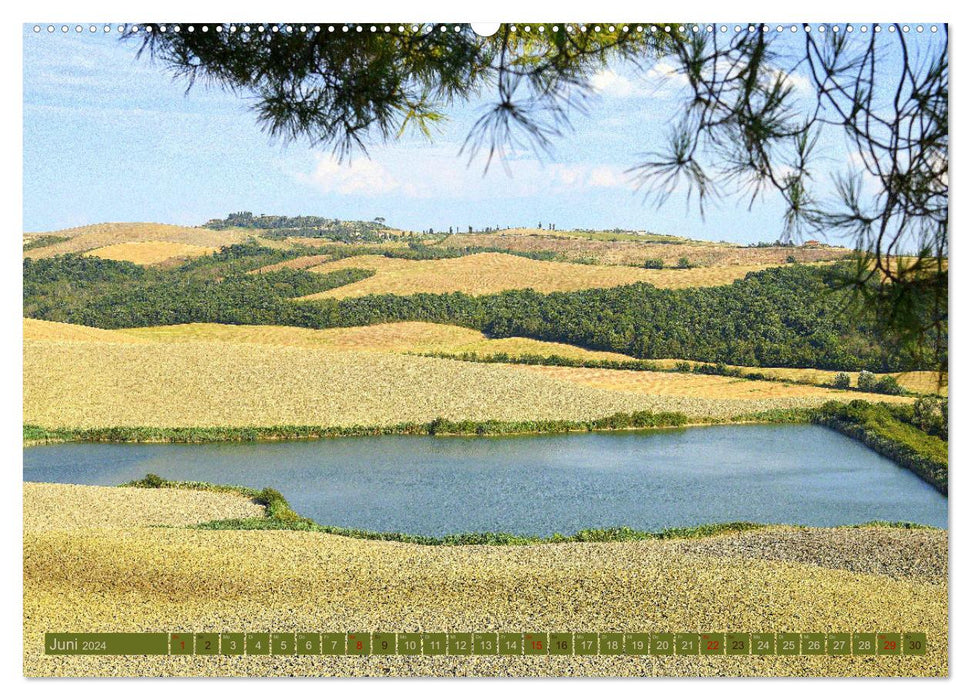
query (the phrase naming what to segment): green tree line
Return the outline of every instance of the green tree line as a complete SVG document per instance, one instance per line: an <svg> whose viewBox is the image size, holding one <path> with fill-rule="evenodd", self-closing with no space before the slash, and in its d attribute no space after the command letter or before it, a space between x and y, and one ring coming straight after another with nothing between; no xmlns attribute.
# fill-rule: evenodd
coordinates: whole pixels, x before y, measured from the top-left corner
<svg viewBox="0 0 971 700"><path fill-rule="evenodd" d="M854 313L851 294L843 288L847 263L824 266L786 266L752 273L728 286L663 290L644 283L612 288L543 294L526 288L475 297L461 293L369 296L336 300L294 301L300 297L354 282L373 274L368 270L349 268L324 275L286 268L252 275L249 271L299 253L235 245L213 256L198 259L176 268L144 268L133 264L72 255L24 261L24 316L108 328L120 328L196 322L284 325L321 328L403 321L427 321L472 327L494 337L519 336L623 353L642 359L679 358L693 361L751 366L806 367L836 370L898 371L936 368L938 362L947 363L945 337L940 358L916 358L866 314Z"/></svg>

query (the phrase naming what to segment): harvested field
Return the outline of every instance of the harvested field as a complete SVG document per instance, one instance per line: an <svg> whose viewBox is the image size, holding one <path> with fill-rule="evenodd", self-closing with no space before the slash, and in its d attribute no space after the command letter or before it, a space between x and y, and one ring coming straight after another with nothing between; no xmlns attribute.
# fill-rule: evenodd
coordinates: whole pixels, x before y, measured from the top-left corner
<svg viewBox="0 0 971 700"><path fill-rule="evenodd" d="M810 382L816 384L831 384L835 378L837 371L808 368L767 368L726 365L730 368L759 373L775 378L796 382ZM918 393L947 395L948 391L946 374L943 386L938 386L938 373L933 371L911 371L892 373L875 373L877 379L887 376L893 376L902 388ZM673 368L681 361L674 359L656 360L659 366L666 368ZM852 386L857 387L859 372L846 372L850 377ZM692 361L692 365L701 364Z"/></svg>
<svg viewBox="0 0 971 700"><path fill-rule="evenodd" d="M131 342L141 342L139 338L128 335L121 331L103 329L79 325L24 318L23 323L23 340L62 341Z"/></svg>
<svg viewBox="0 0 971 700"><path fill-rule="evenodd" d="M733 398L669 395L661 396L596 388L516 367L382 353L218 343L121 343L26 340L24 346L24 422L51 428L71 428L137 426L172 427L307 425L330 426L373 425L431 421L435 418L516 421L553 419L585 420L638 410L679 411L694 417L728 417L757 411L819 405L826 397Z"/></svg>
<svg viewBox="0 0 971 700"><path fill-rule="evenodd" d="M130 243L121 243L98 248L88 251L83 254L112 260L126 261L141 265L153 265L175 260L180 260L209 255L215 252L219 249L211 246L203 246L166 241L143 241Z"/></svg>
<svg viewBox="0 0 971 700"><path fill-rule="evenodd" d="M313 248L318 247L339 247L354 248L363 245L364 247L394 250L408 248L408 241L399 239L405 234L392 231L386 231L392 238L388 240L360 244L356 243L347 243L343 241L337 241L327 238L313 237L290 236L283 238L272 238L266 237L261 239L266 245L275 244L281 247L292 247L301 246Z"/></svg>
<svg viewBox="0 0 971 700"><path fill-rule="evenodd" d="M897 380L900 385L909 390L921 393L948 395L948 375L943 376L943 385L937 372L929 371L912 371L910 372L894 373L893 375ZM854 376L854 384L856 379Z"/></svg>
<svg viewBox="0 0 971 700"><path fill-rule="evenodd" d="M217 519L264 517L264 508L236 494L176 489L121 489L113 487L83 486L68 484L48 484L24 483L24 530L32 532L46 532L56 530L79 531L106 528L122 528L190 525Z"/></svg>
<svg viewBox="0 0 971 700"><path fill-rule="evenodd" d="M364 280L303 298L343 298L364 296L370 294L398 294L463 292L474 295L490 294L505 290L530 288L542 292L565 291L593 288L604 288L644 282L660 287L676 288L725 285L743 277L749 272L765 269L766 265L700 268L681 270L649 270L630 267L539 261L519 256L497 253L484 253L449 259L416 261L375 256L357 256L312 267L309 271L324 273L347 268L373 269L377 274Z"/></svg>
<svg viewBox="0 0 971 700"><path fill-rule="evenodd" d="M609 234L605 233L607 240L599 240L568 232L556 233L534 230L519 230L492 233L455 234L446 238L440 245L444 247L489 247L521 252L552 252L572 260L594 260L603 265L642 265L647 259L661 259L666 267L674 267L682 257L687 257L691 264L704 267L717 266L775 266L785 264L790 256L800 263L809 263L838 260L850 254L850 250L837 247L822 247L816 248L779 246L752 248L735 245L683 240L683 242L657 243L646 237L643 242L629 235L619 240L609 240Z"/></svg>
<svg viewBox="0 0 971 700"><path fill-rule="evenodd" d="M846 401L853 399L906 403L913 400L907 397L857 392L849 392L809 385L793 384L701 374L582 368L534 365L506 365L524 372L533 373L591 387L613 391L658 396L677 396L756 401L768 399L801 399L805 398Z"/></svg>
<svg viewBox="0 0 971 700"><path fill-rule="evenodd" d="M111 523L115 529L53 529L57 510L72 510L80 497L87 507L109 509L108 489L65 491L38 484L26 492L24 548L24 674L29 676L308 675L710 676L715 675L947 676L946 531L774 528L697 540L548 544L513 547L436 547L353 539L316 533L276 531L211 531L148 528L138 521ZM927 656L525 657L329 657L325 656L45 657L42 652L43 633L51 630L118 631L248 631L268 629L278 631L530 631L802 631L919 630L928 633ZM166 499L171 495L152 489L151 497Z"/></svg>
<svg viewBox="0 0 971 700"><path fill-rule="evenodd" d="M634 357L620 353L592 350L568 344L516 337L504 338L490 338L478 331L458 326L420 322L398 322L365 326L317 330L275 326L236 326L216 324L193 324L127 329L115 337L119 342L140 339L175 342L192 340L205 341L244 342L305 347L328 347L339 349L392 351L406 353L476 353L482 357L502 353L514 356L528 355L557 356L586 361L635 361ZM769 368L726 365L731 369L759 373L785 381L831 384L835 378L837 371L806 368ZM904 389L920 393L938 393L938 374L932 370L890 373ZM650 360L665 369L674 369L681 360L675 359ZM25 337L41 339L56 339L45 335L27 335L27 323L43 324L47 322L25 320ZM847 372L851 378L851 385L856 386L859 372ZM947 376L939 392L947 396ZM689 362L693 367L705 363ZM876 373L878 379L887 375Z"/></svg>
<svg viewBox="0 0 971 700"><path fill-rule="evenodd" d="M537 354L546 356L555 355L592 361L603 360L622 361L634 359L618 353L587 350L573 345L522 338L507 338L491 339L478 331L458 326L421 322L399 322L366 326L316 330L292 327L270 326L237 326L217 324L192 324L126 329L117 338L121 341L132 339L173 342L202 341L236 342L365 351L369 350L408 353L456 353L473 352L485 355L504 353L512 355Z"/></svg>
<svg viewBox="0 0 971 700"><path fill-rule="evenodd" d="M191 324L127 329L122 332L129 338L159 342L224 342L342 350L408 352L447 352L455 348L490 342L480 332L462 327L422 322L401 322L368 326L324 329L320 330L280 326L239 326L216 324Z"/></svg>
<svg viewBox="0 0 971 700"><path fill-rule="evenodd" d="M490 338L475 330L451 325L420 322L404 322L322 330L276 326L239 326L219 324L189 324L117 330L110 330L32 319L23 319L24 340L97 341L123 343L148 342L158 343L217 342L339 350L408 353L476 353L483 357L505 352L509 356L525 355L558 356L587 361L628 361L636 359L623 354L589 350L572 345L521 338ZM744 396L746 392L763 397L826 396L837 399L860 398L881 401L906 400L901 397L853 393L810 386L791 386L711 375L532 366L523 369L533 369L565 380L611 390L666 395L706 396L706 387L735 385L734 394ZM795 382L831 383L837 373L828 370L728 366ZM904 388L922 393L936 393L938 375L933 372L905 372L892 374ZM667 359L654 361L661 367L673 369L680 360ZM850 372L852 384L856 384L858 373ZM941 393L947 394L946 384Z"/></svg>
<svg viewBox="0 0 971 700"><path fill-rule="evenodd" d="M283 269L305 269L317 266L327 262L331 260L332 256L327 254L321 255L310 255L292 259L264 266L253 271L263 273Z"/></svg>
<svg viewBox="0 0 971 700"><path fill-rule="evenodd" d="M69 240L24 252L24 257L44 258L67 253L82 253L120 244L125 244L149 242L157 243L161 242L182 244L199 247L216 248L246 241L260 232L253 230L236 229L216 230L153 223L105 223L51 232L53 235L69 237Z"/></svg>

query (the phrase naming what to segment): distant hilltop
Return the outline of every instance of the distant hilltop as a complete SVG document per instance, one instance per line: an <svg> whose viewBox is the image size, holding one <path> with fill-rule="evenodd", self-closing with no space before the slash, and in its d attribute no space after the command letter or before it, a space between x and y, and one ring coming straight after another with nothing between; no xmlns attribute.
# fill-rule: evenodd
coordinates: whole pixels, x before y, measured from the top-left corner
<svg viewBox="0 0 971 700"><path fill-rule="evenodd" d="M441 230L408 231L389 226L381 216L369 221L349 221L317 216L256 215L243 211L193 227L154 223L103 223L49 232L24 234L23 257L38 259L68 254L88 255L146 265L174 265L193 258L212 254L229 245L250 244L278 249L304 248L322 258L375 255L425 261L483 253L503 253L539 261L644 267L651 269L781 265L795 263L818 263L850 257L853 251L808 240L801 246L781 242L748 244L696 240L646 231L612 230L564 230L543 221L543 228L499 226L482 228L452 226Z"/></svg>
<svg viewBox="0 0 971 700"><path fill-rule="evenodd" d="M312 238L321 238L346 242L380 242L401 234L398 230L387 227L382 216L370 221L347 221L316 216L287 216L262 214L256 217L249 211L230 213L225 219L211 219L204 224L204 228L216 230L235 229L252 229L262 231L265 238L287 238L291 237Z"/></svg>

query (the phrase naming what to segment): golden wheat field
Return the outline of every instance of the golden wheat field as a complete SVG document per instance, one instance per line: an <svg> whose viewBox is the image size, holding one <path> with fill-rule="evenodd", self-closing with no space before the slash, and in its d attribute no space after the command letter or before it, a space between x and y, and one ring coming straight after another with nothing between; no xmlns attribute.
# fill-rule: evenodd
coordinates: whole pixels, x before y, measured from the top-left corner
<svg viewBox="0 0 971 700"><path fill-rule="evenodd" d="M153 265L170 261L209 255L217 251L217 247L195 245L169 241L144 241L138 242L115 244L87 251L84 255L119 261L126 261L141 265Z"/></svg>
<svg viewBox="0 0 971 700"><path fill-rule="evenodd" d="M144 242L164 242L216 248L246 241L254 236L255 231L239 229L216 230L155 223L103 223L70 229L48 232L52 235L69 237L69 240L59 242L51 245L25 251L23 257L42 258L69 253L81 253L111 246Z"/></svg>
<svg viewBox="0 0 971 700"><path fill-rule="evenodd" d="M121 341L130 338L169 342L216 341L327 348L365 351L369 350L408 353L443 353L456 354L473 352L486 356L504 352L512 356L529 355L555 355L584 360L625 361L633 358L618 353L595 351L567 344L514 337L493 339L476 330L451 325L422 322L398 322L375 325L317 330L291 327L269 326L237 326L218 324L190 324L129 329L120 332L124 337L118 336ZM55 333L49 331L39 332L39 339L55 339ZM29 333L25 319L25 337Z"/></svg>
<svg viewBox="0 0 971 700"><path fill-rule="evenodd" d="M374 270L376 274L361 281L309 296L304 299L357 297L372 294L398 294L463 292L474 295L494 293L509 289L531 288L540 292L567 291L592 288L603 288L645 282L661 287L675 288L724 285L745 276L748 272L764 269L766 265L700 268L681 270L649 270L631 267L541 261L502 253L481 253L450 259L417 261L376 256L359 256L326 263L309 269L313 272L325 273L340 269L357 268Z"/></svg>
<svg viewBox="0 0 971 700"><path fill-rule="evenodd" d="M796 246L746 247L733 244L692 241L657 243L647 239L643 241L632 240L630 235L621 240L600 240L585 238L565 232L552 232L533 229L515 229L491 233L453 234L442 241L441 246L454 248L477 247L501 248L521 252L552 252L573 260L590 259L606 265L641 265L648 259L661 259L666 267L674 267L683 256L694 266L769 266L786 264L790 256L800 263L810 263L843 259L852 252L848 249L837 247L806 247Z"/></svg>
<svg viewBox="0 0 971 700"><path fill-rule="evenodd" d="M475 330L451 325L420 322L403 322L321 330L275 326L239 326L219 324L189 324L118 330L114 331L32 319L23 319L24 340L180 343L190 342L269 345L300 348L405 353L438 353L457 354L473 352L483 356L505 353L512 357L523 355L559 356L588 361L625 361L635 359L622 354L589 350L572 345L522 338L490 338ZM814 386L790 385L700 374L531 366L520 368L541 372L565 381L617 391L664 395L705 396L709 387L717 387L730 398L827 397L838 399L855 398L898 401L902 398L843 392ZM824 370L785 368L754 368L730 366L745 371L752 371L795 382L831 383L836 373ZM923 393L937 393L936 372L905 372L892 374L906 389ZM660 367L673 368L679 360L655 360ZM858 373L849 373L855 386ZM946 385L940 390L946 395Z"/></svg>
<svg viewBox="0 0 971 700"><path fill-rule="evenodd" d="M766 410L818 405L829 395L825 390L813 397L800 390L781 395L773 384L770 397L754 394L743 384L722 377L726 388L718 396L660 395L600 388L567 378L547 376L522 366L491 365L380 352L221 342L118 342L28 339L24 341L24 422L49 427L153 426L160 427L310 425L331 426L372 425L430 421L434 418L517 421L554 419L587 420L635 410L680 411L693 418L726 418Z"/></svg>
<svg viewBox="0 0 971 700"><path fill-rule="evenodd" d="M805 676L948 675L947 532L882 528L771 528L699 539L516 546L425 546L293 531L213 531L186 529L184 524L240 515L254 507L248 501L178 490L134 490L46 484L24 484L24 672L26 676L295 675L726 676L801 675ZM467 656L44 656L43 633L52 630L115 631L423 631L794 631L921 630L928 636L926 656Z"/></svg>
<svg viewBox="0 0 971 700"><path fill-rule="evenodd" d="M125 338L134 338L178 342L192 340L238 342L361 350L374 350L408 353L476 353L482 357L503 353L513 357L528 355L557 356L586 361L631 361L637 359L620 353L592 350L568 344L517 337L503 338L490 338L478 331L456 326L423 322L399 322L367 326L318 330L273 326L233 326L217 324L190 324L124 330ZM833 384L837 371L806 368L769 368L726 365L731 369L760 373L780 380L826 385ZM943 377L944 385L938 386L938 373L931 371L889 372L904 389L920 393L947 395L947 375ZM662 369L672 369L683 360L673 359L651 360ZM857 386L859 372L847 372L851 379L851 386ZM38 339L51 338L48 333L39 335ZM691 367L703 364L689 361ZM887 375L876 373L878 379Z"/></svg>
<svg viewBox="0 0 971 700"><path fill-rule="evenodd" d="M456 326L423 322L400 322L347 328L313 329L279 326L242 326L202 323L127 329L117 332L122 335L121 342L128 338L158 342L224 342L344 350L402 352L451 352L454 348L489 342L481 332Z"/></svg>
<svg viewBox="0 0 971 700"><path fill-rule="evenodd" d="M819 385L832 384L838 372L834 370L823 370L811 368L750 367L735 365L725 365L731 369L736 369L746 372L758 373L777 379L794 382L808 382ZM893 376L901 387L914 392L926 394L939 394L945 397L948 393L947 378L946 372L941 385L939 381L939 374L934 371L908 371L891 373L875 373L875 377ZM659 367L667 369L675 368L683 360L673 359L653 360ZM852 386L857 387L859 372L848 371ZM691 366L702 364L688 361Z"/></svg>
<svg viewBox="0 0 971 700"><path fill-rule="evenodd" d="M523 371L531 372L581 385L621 392L627 392L657 396L676 396L762 400L774 398L819 398L831 400L842 400L857 399L906 403L913 400L906 397L856 392L850 393L818 386L736 378L723 376L683 373L581 368L533 365L515 365Z"/></svg>
<svg viewBox="0 0 971 700"><path fill-rule="evenodd" d="M258 273L270 272L282 269L306 269L323 264L331 260L333 256L326 254L321 255L309 255L287 260L262 267L251 272Z"/></svg>
<svg viewBox="0 0 971 700"><path fill-rule="evenodd" d="M37 319L23 318L23 340L60 341L90 341L113 342L142 342L139 338L128 335L120 331L103 329L73 324L47 321Z"/></svg>

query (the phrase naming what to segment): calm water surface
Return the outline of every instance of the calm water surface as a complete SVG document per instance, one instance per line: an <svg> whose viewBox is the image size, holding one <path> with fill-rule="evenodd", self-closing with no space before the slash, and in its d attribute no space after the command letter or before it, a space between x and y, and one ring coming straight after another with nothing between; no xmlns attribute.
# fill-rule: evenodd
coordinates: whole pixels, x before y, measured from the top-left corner
<svg viewBox="0 0 971 700"><path fill-rule="evenodd" d="M719 426L681 430L518 437L441 437L385 436L277 443L182 445L61 444L24 449L24 481L114 485L154 473L171 480L195 480L279 489L299 513L327 525L431 535L479 531L497 531L542 535L621 525L648 530L739 520L824 526L883 520L900 520L947 527L947 499L910 472L845 436L820 426Z"/></svg>

